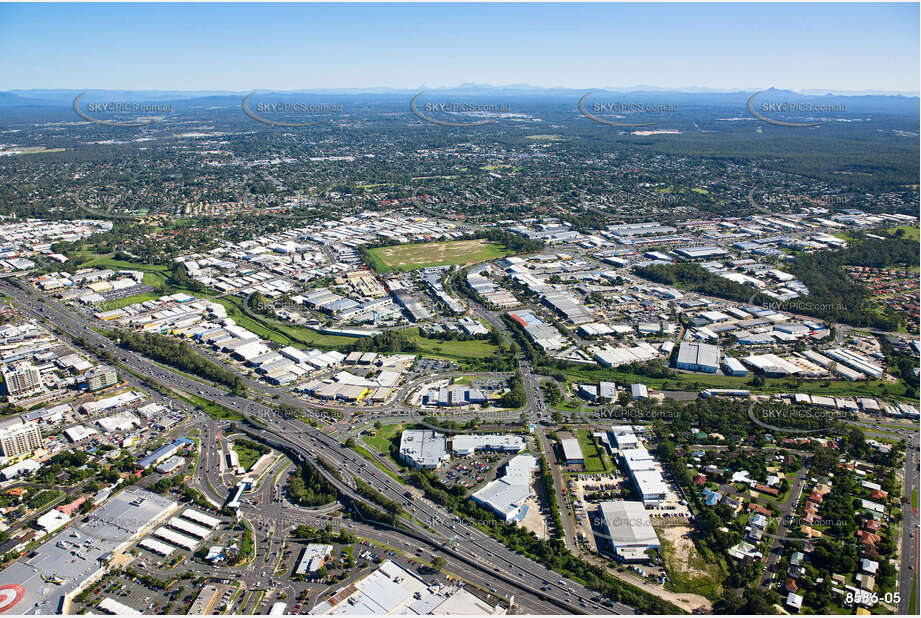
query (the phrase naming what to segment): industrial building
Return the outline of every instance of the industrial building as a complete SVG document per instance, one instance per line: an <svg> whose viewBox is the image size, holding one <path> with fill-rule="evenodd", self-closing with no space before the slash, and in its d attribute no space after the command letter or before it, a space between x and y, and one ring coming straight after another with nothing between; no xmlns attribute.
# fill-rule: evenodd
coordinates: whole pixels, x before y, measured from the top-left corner
<svg viewBox="0 0 921 618"><path fill-rule="evenodd" d="M795 364L774 354L764 354L760 355L751 355L742 359L742 362L751 367L758 372L768 377L783 377L800 373L801 369Z"/></svg>
<svg viewBox="0 0 921 618"><path fill-rule="evenodd" d="M565 437L560 439L560 444L563 454L563 458L567 464L584 464L584 457L578 439L574 437Z"/></svg>
<svg viewBox="0 0 921 618"><path fill-rule="evenodd" d="M559 331L553 326L545 323L531 311L509 312L508 314L509 318L522 327L535 344L545 351L551 351L561 349L565 344L565 340Z"/></svg>
<svg viewBox="0 0 921 618"><path fill-rule="evenodd" d="M648 399L649 395L647 386L643 384L636 383L631 385L631 396L633 400L644 399Z"/></svg>
<svg viewBox="0 0 921 618"><path fill-rule="evenodd" d="M682 341L679 347L676 363L676 368L692 371L698 371L708 373L717 373L719 366L719 348L715 345L703 343L686 341Z"/></svg>
<svg viewBox="0 0 921 618"><path fill-rule="evenodd" d="M531 483L533 472L538 469L537 459L530 455L524 454L515 456L506 464L503 476L491 481L471 496L472 501L491 510L499 517L507 522L518 521L526 515L527 509L524 503L532 496Z"/></svg>
<svg viewBox="0 0 921 618"><path fill-rule="evenodd" d="M725 375L743 377L748 375L748 372L740 361L736 358L727 356L723 359L722 364Z"/></svg>
<svg viewBox="0 0 921 618"><path fill-rule="evenodd" d="M622 562L644 562L648 560L647 550L659 550L660 544L647 512L642 502L632 501L611 501L599 503L598 513L601 520L605 543L598 543L599 549L607 550Z"/></svg>
<svg viewBox="0 0 921 618"><path fill-rule="evenodd" d="M622 462L645 506L655 506L665 499L667 494L667 486L660 472L656 467L654 458L643 446L631 449L622 449L621 454Z"/></svg>
<svg viewBox="0 0 921 618"><path fill-rule="evenodd" d="M693 260L714 258L728 255L727 251L719 247L711 246L698 246L676 249L675 253L686 260Z"/></svg>
<svg viewBox="0 0 921 618"><path fill-rule="evenodd" d="M41 546L28 561L16 561L0 573L0 585L14 583L22 585L23 596L6 609L16 614L40 614L57 615L69 613L71 600L85 587L105 572L111 555L125 549L146 531L156 526L178 507L175 502L157 494L141 489L130 488L121 492L81 521L59 533ZM43 578L53 573L62 583L50 586Z"/></svg>
<svg viewBox="0 0 921 618"><path fill-rule="evenodd" d="M99 419L95 422L102 430L106 434L127 430L140 425L140 420L132 412L127 412L118 413L108 417Z"/></svg>
<svg viewBox="0 0 921 618"><path fill-rule="evenodd" d="M486 396L478 389L460 385L454 385L428 391L422 398L423 405L433 405L450 407L454 407L475 404L482 404L487 402Z"/></svg>
<svg viewBox="0 0 921 618"><path fill-rule="evenodd" d="M435 469L439 467L450 459L447 448L445 435L431 430L406 430L401 434L400 451L400 456L402 460L411 466L418 469Z"/></svg>
<svg viewBox="0 0 921 618"><path fill-rule="evenodd" d="M181 437L175 440L171 443L163 446L143 458L137 463L137 467L143 470L155 465L175 454L182 447L196 444L193 440Z"/></svg>
<svg viewBox="0 0 921 618"><path fill-rule="evenodd" d="M451 449L454 454L462 456L469 455L479 450L520 453L527 446L524 436L509 434L505 435L493 434L464 434L454 436L451 440Z"/></svg>
<svg viewBox="0 0 921 618"><path fill-rule="evenodd" d="M430 584L388 559L371 573L337 590L327 599L319 603L310 611L311 615L501 615L508 613L510 605L506 600L498 596L482 592L474 586L465 586Z"/></svg>
<svg viewBox="0 0 921 618"><path fill-rule="evenodd" d="M332 545L311 543L306 546L302 554L295 570L295 574L300 575L306 575L315 573L324 565L331 554L333 549Z"/></svg>

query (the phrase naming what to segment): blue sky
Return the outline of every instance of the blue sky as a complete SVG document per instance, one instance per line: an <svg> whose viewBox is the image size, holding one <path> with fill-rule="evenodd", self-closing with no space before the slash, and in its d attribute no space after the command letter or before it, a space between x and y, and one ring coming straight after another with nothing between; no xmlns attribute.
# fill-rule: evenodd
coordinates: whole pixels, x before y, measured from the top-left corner
<svg viewBox="0 0 921 618"><path fill-rule="evenodd" d="M767 88L905 91L919 91L919 4L485 4L316 4L310 5L274 4L0 4L0 90L31 88L227 90L369 87L418 88L474 83L501 85L518 84L588 88L646 85L673 88L695 86L725 89Z"/></svg>

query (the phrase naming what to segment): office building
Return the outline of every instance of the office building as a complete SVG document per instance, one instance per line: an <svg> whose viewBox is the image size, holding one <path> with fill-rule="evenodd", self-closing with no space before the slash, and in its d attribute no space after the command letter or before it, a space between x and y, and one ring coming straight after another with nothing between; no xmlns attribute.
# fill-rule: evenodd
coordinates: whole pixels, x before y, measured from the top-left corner
<svg viewBox="0 0 921 618"><path fill-rule="evenodd" d="M42 389L42 384L41 375L38 369L30 363L26 362L22 362L7 368L2 372L8 395L15 397L31 394Z"/></svg>
<svg viewBox="0 0 921 618"><path fill-rule="evenodd" d="M94 392L117 384L118 380L117 374L115 369L109 366L96 366L91 369L85 374L87 387L90 392Z"/></svg>
<svg viewBox="0 0 921 618"><path fill-rule="evenodd" d="M16 457L23 454L30 453L35 450L43 447L43 443L41 431L38 425L31 423L17 425L0 430L0 453L5 457Z"/></svg>

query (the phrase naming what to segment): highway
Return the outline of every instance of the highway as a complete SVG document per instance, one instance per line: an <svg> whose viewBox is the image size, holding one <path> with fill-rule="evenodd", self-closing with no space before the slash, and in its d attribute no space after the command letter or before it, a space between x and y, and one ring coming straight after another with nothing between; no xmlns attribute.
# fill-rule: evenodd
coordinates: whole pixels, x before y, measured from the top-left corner
<svg viewBox="0 0 921 618"><path fill-rule="evenodd" d="M364 458L341 445L339 441L300 421L279 415L263 404L230 394L204 383L158 367L142 356L116 346L114 342L94 331L84 318L62 307L53 301L25 291L5 281L0 286L26 313L53 323L62 339L80 338L98 354L102 353L118 359L116 364L151 380L163 388L190 393L239 412L247 418L268 426L264 432L266 438L273 437L310 462L322 457L343 473L344 482L318 465L321 473L345 496L360 503L368 503L354 490L348 475L357 473L389 499L403 504L408 487L373 469L367 477L368 463ZM426 499L415 499L414 521L406 521L436 547L516 589L519 594L542 595L541 587L548 588L546 595L560 609L573 613L634 613L633 608L619 603L610 608L592 603L597 593L546 568L534 561L513 551L478 529L461 522L455 522L453 515Z"/></svg>

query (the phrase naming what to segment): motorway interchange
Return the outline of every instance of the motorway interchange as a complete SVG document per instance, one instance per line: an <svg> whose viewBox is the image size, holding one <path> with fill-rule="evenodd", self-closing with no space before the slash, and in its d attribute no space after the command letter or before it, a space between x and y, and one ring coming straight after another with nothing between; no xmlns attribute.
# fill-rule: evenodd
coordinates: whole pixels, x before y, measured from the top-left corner
<svg viewBox="0 0 921 618"><path fill-rule="evenodd" d="M319 472L341 493L340 508L308 509L272 499L278 492L275 482L261 484L241 507L240 516L255 523L257 556L245 569L233 572L249 589L274 588L293 598L296 588L283 577L273 577L272 566L292 528L300 524L321 526L333 520L349 527L357 536L402 549L418 558L440 556L447 560L446 571L505 598L514 598L517 610L523 613L634 613L633 608L619 603L608 606L599 602L598 594L513 551L474 526L468 525L441 507L419 496L417 491L381 472L357 452L343 447L341 440L357 431L349 416L320 430L292 416L280 414L268 403L274 399L309 414L321 408L259 381L244 378L250 395L244 398L170 370L119 346L95 331L91 321L49 299L3 281L3 290L27 313L47 322L64 341L77 339L93 353L114 359L127 382L144 380L168 392L187 393L237 411L252 422L252 436L288 455L293 461L314 462L320 457L342 473L340 478L318 465ZM200 464L191 483L218 507L227 498L214 488L228 489L218 461L221 456L211 439L221 424L201 413L194 417L204 439ZM357 475L390 500L403 504L409 491L412 496L413 513L404 514L399 528L361 521L352 505L372 504L357 492L352 478ZM549 410L529 361L518 358L528 403L524 411L534 424L540 447L552 460L553 452L540 420ZM418 420L418 413L403 403L404 396L431 375L407 383L390 403L367 409L374 418L386 419L402 412L401 420ZM914 551L903 552L900 578L903 590L910 589L918 541L913 536ZM499 314L474 304L475 314L509 337ZM916 449L909 448L905 469L906 487L917 487ZM906 508L902 531L906 538L916 530L917 514ZM569 516L562 519L566 545L575 547L575 529ZM555 465L551 469L557 489L565 485ZM224 573L219 569L202 568L198 573ZM873 435L873 426L861 421L868 435ZM907 608L907 594L900 603ZM354 521L341 519L347 513Z"/></svg>
<svg viewBox="0 0 921 618"><path fill-rule="evenodd" d="M411 520L404 519L402 528L384 528L379 525L352 524L362 537L422 547L425 552L444 556L448 562L446 570L515 601L520 610L527 613L634 613L633 608L617 603L610 607L597 603L598 593L560 575L513 551L475 527L458 520L444 509L421 497L414 501L417 510ZM77 338L95 354L117 359L115 364L125 372L167 390L189 393L239 412L246 418L267 426L259 432L266 442L306 461L322 457L338 469L361 474L373 466L357 453L343 447L339 440L299 420L280 415L261 402L229 394L223 390L158 366L140 355L118 347L114 342L96 332L88 321L54 302L3 281L3 290L22 310L54 327L61 339L72 341ZM293 525L291 513L284 507L262 501L260 506L245 505L242 509L244 517L270 521L273 517L283 525L257 530L257 545L271 542L272 533ZM362 477L390 500L402 502L407 491L416 491L384 474ZM341 480L321 467L317 467L348 503L371 504L356 491L348 474ZM266 585L266 578L255 568L243 574L243 580L254 586ZM537 409L534 400L540 389L528 388L531 413ZM206 459L199 467L199 474L214 474ZM310 521L311 513L294 510L294 522L299 514ZM226 496L208 496L222 501Z"/></svg>

